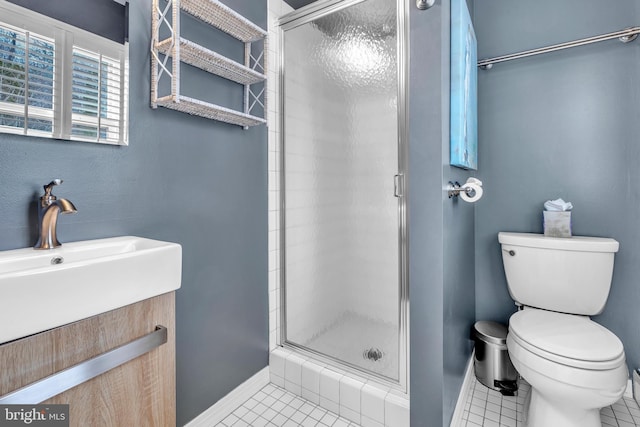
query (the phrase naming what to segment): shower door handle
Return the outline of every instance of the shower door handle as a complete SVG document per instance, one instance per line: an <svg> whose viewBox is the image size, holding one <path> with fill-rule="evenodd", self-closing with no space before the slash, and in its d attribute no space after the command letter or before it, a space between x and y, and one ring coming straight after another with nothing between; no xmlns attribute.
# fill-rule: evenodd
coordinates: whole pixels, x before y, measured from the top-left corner
<svg viewBox="0 0 640 427"><path fill-rule="evenodd" d="M404 188L404 184L403 186L404 181L403 176L402 174L398 174L394 175L394 196L397 197L401 197L403 196Z"/></svg>

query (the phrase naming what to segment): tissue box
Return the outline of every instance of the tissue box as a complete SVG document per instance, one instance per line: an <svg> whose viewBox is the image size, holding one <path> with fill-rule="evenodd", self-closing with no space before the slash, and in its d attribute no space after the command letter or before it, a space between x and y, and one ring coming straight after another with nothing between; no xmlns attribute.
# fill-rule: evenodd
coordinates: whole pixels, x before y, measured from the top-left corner
<svg viewBox="0 0 640 427"><path fill-rule="evenodd" d="M544 235L550 237L571 237L571 211L543 211L543 221Z"/></svg>

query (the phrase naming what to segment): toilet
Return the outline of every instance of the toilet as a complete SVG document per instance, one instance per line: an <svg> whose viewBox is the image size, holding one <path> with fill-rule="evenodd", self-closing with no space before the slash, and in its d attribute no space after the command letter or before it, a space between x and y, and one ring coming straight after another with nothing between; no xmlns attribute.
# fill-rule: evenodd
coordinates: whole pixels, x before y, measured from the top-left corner
<svg viewBox="0 0 640 427"><path fill-rule="evenodd" d="M553 238L538 234L500 232L498 236L509 293L520 309L510 317L507 347L510 358L517 371L531 386L530 398L525 403L525 425L529 427L601 427L599 410L619 400L625 392L628 376L623 345L617 336L588 317L602 312L608 297L613 273L614 255L620 246L614 239L590 237Z"/></svg>

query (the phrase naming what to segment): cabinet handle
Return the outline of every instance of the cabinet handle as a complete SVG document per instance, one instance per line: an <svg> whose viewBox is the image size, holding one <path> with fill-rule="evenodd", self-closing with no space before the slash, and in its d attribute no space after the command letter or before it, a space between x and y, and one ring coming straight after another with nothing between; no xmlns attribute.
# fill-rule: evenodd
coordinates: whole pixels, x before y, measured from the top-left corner
<svg viewBox="0 0 640 427"><path fill-rule="evenodd" d="M152 350L167 342L167 328L159 324L154 331L144 336L104 353L70 367L0 397L0 404L37 404L51 398L80 384L96 377Z"/></svg>

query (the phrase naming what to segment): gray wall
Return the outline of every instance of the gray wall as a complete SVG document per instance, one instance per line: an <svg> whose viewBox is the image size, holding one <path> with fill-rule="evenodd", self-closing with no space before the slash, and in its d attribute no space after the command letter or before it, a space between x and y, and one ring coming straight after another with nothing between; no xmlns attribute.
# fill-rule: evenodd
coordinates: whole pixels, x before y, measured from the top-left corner
<svg viewBox="0 0 640 427"><path fill-rule="evenodd" d="M58 0L54 2L43 2L39 0L7 0L10 2L66 23L86 30L122 44L127 38L126 6L111 0ZM91 13L86 12L91 9Z"/></svg>
<svg viewBox="0 0 640 427"><path fill-rule="evenodd" d="M474 219L475 207L480 201L473 204L467 203L458 198L451 199L443 192L444 268L444 276L443 287L444 291L443 320L444 339L443 346L443 371L444 375L443 392L443 426L449 426L462 384L465 369L471 354L473 343L470 339L470 330L475 320L475 253L474 248L475 228ZM449 181L464 183L469 176L478 176L478 171L466 171L449 165L449 114L442 124L446 136L443 140L443 174L442 181L445 188ZM442 90L445 111L449 111L449 79L445 80ZM443 50L444 60L443 72L446 76L450 76L449 59L449 45ZM468 9L473 12L473 0L467 0ZM450 22L448 16L445 22Z"/></svg>
<svg viewBox="0 0 640 427"><path fill-rule="evenodd" d="M130 38L131 130L129 147L114 147L0 134L0 250L27 247L35 243L35 201L44 184L58 176L66 181L55 193L74 201L78 214L59 218L59 236L62 242L122 235L135 235L177 242L183 245L183 286L177 293L177 425L185 424L268 363L267 288L267 132L263 125L248 130L164 109L149 109L149 57L151 0L137 0L130 5ZM232 83L199 79L197 75L187 75L185 82L192 81L203 85L184 89L203 92L212 87L217 90L212 96L232 101L240 90ZM228 0L227 4L261 26L266 27L266 0ZM216 40L215 48L236 50L235 42L226 39Z"/></svg>
<svg viewBox="0 0 640 427"><path fill-rule="evenodd" d="M541 211L544 200L560 197L573 203L573 231L575 235L608 236L620 241L620 251L617 255L610 298L603 314L594 318L619 336L624 344L629 367L640 366L640 341L636 337L640 321L640 288L636 285L640 270L640 230L637 226L640 209L639 171L640 148L640 44L610 41L502 64L479 74L479 149L480 177L485 183L485 196L476 209L476 314L478 319L506 321L515 308L508 294L497 239L498 231L542 232ZM489 0L475 3L475 24L479 47L479 59L604 33L637 25L640 20L640 4L635 0L617 0L614 7L608 2L581 0L518 2L507 0Z"/></svg>
<svg viewBox="0 0 640 427"><path fill-rule="evenodd" d="M312 3L317 0L284 0L285 2L295 9L297 9Z"/></svg>
<svg viewBox="0 0 640 427"><path fill-rule="evenodd" d="M474 205L448 199L445 189L449 180L463 182L476 172L465 171L449 166L449 42L450 0L443 0L428 11L420 11L410 4L410 70L409 203L410 320L411 426L449 426L471 349L469 330L474 320Z"/></svg>
<svg viewBox="0 0 640 427"><path fill-rule="evenodd" d="M449 426L462 384L465 369L470 357L473 343L470 339L470 331L475 319L475 289L474 216L475 206L457 199L450 200L445 195L444 206L444 275L443 288L444 292L443 321L444 338L443 345L443 371L444 375L443 392L443 408L444 412L443 425ZM446 156L444 167L444 184L450 180L465 182L468 176L475 176L476 172L462 170L448 166L448 150Z"/></svg>

